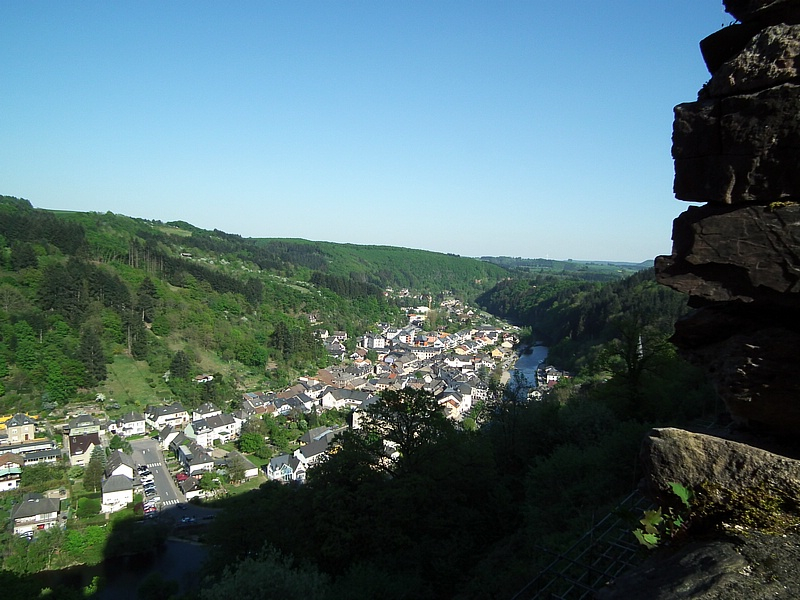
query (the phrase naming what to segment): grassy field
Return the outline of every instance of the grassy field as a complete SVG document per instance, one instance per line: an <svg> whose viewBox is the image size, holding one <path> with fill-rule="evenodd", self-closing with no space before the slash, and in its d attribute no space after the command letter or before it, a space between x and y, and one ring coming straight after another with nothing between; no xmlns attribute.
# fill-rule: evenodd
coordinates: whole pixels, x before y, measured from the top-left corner
<svg viewBox="0 0 800 600"><path fill-rule="evenodd" d="M125 355L116 355L112 364L108 365L108 378L98 388L106 397L108 403L114 401L120 404L122 413L134 410L142 413L146 405L157 402L161 402L163 398L170 398L171 392L162 378L153 375L147 367L147 363L136 361Z"/></svg>

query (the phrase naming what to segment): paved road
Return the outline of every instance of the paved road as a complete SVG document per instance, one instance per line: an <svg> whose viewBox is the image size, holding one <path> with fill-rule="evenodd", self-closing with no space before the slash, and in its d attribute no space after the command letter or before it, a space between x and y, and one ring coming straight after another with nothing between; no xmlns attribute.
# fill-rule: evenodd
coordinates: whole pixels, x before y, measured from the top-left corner
<svg viewBox="0 0 800 600"><path fill-rule="evenodd" d="M161 498L162 507L185 502L185 498L178 489L170 475L167 467L164 462L163 455L157 441L150 439L140 439L131 442L135 465L147 465L153 476L157 495Z"/></svg>

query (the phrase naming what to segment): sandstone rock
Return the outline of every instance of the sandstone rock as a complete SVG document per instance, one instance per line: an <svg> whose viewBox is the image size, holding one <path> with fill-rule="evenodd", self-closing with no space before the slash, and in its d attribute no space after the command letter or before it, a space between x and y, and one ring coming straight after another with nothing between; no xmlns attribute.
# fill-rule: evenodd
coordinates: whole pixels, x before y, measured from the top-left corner
<svg viewBox="0 0 800 600"><path fill-rule="evenodd" d="M713 75L724 63L738 55L747 45L753 37L760 30L760 26L753 24L735 24L724 28L704 38L700 43L700 49L709 72Z"/></svg>
<svg viewBox="0 0 800 600"><path fill-rule="evenodd" d="M696 488L707 482L712 482L734 492L742 491L766 485L785 492L791 496L800 496L800 462L749 445L674 428L653 429L644 440L641 455L644 472L644 483L650 495L658 501L663 493L669 489L669 482L677 482L689 488Z"/></svg>
<svg viewBox="0 0 800 600"><path fill-rule="evenodd" d="M800 562L800 536L793 534L785 536L772 536L749 531L746 535L707 541L698 541L676 549L672 548L658 551L638 568L611 582L595 596L597 600L763 600L779 598L787 599L800 597L800 582L797 567Z"/></svg>
<svg viewBox="0 0 800 600"><path fill-rule="evenodd" d="M800 23L800 8L795 0L722 0L727 12L742 23L758 22L767 25L782 23Z"/></svg>
<svg viewBox="0 0 800 600"><path fill-rule="evenodd" d="M713 97L757 91L783 83L796 82L800 76L800 25L790 25L780 24L765 29L750 39L745 47L731 59L712 72L713 76L705 88L706 93Z"/></svg>
<svg viewBox="0 0 800 600"><path fill-rule="evenodd" d="M738 301L748 302L759 301L773 306L800 309L800 203L774 206L744 205L729 207L714 205L691 207L675 220L673 226L673 255L668 258L660 257L657 266L657 278L659 282L698 299L717 302Z"/></svg>
<svg viewBox="0 0 800 600"><path fill-rule="evenodd" d="M675 162L674 192L677 198L690 201L723 203L758 202L766 203L789 197L800 197L800 85L784 84L758 93L682 104L675 108L672 151Z"/></svg>
<svg viewBox="0 0 800 600"><path fill-rule="evenodd" d="M705 368L714 384L717 393L735 420L756 429L793 437L800 428L800 382L797 371L797 362L786 359L797 355L800 344L800 335L797 331L779 326L755 328L756 319L734 320L727 324L734 328L739 327L740 331L723 339L714 339L724 335L724 330L715 329L710 340L699 341L699 331L705 328L696 326L696 319L713 323L707 319L709 309L702 309L676 325L676 334L673 339L690 361ZM698 342L693 348L687 341L691 334ZM690 335L683 334L687 330L692 331Z"/></svg>

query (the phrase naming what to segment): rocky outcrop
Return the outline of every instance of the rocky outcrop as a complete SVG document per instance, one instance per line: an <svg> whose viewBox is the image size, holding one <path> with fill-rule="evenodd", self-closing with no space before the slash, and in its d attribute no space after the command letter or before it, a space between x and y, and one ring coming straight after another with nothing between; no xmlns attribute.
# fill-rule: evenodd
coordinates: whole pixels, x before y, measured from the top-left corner
<svg viewBox="0 0 800 600"><path fill-rule="evenodd" d="M800 497L800 461L777 454L739 442L673 428L653 429L644 440L641 456L644 473L644 485L650 497L659 498L668 493L670 482L679 482L687 488L695 490L711 481L715 485L735 493L756 488L766 488L779 490L789 496Z"/></svg>
<svg viewBox="0 0 800 600"><path fill-rule="evenodd" d="M691 543L680 548L661 551L638 568L611 582L594 596L598 600L748 600L787 599L800 597L800 582L797 577L797 566L800 562L800 536L793 534L785 536L773 536L751 531L717 540Z"/></svg>
<svg viewBox="0 0 800 600"><path fill-rule="evenodd" d="M598 600L672 600L678 598L697 600L753 600L800 597L800 579L797 575L797 566L800 562L800 535L791 531L777 535L730 522L724 531L668 541L656 550L643 564L608 584L595 595ZM788 497L800 497L800 461L732 440L670 428L652 430L644 441L641 458L644 469L644 488L660 506L669 505L670 482L679 482L691 490L699 490L711 484L718 490L725 490L723 497L742 496L755 489L759 498L764 490L776 490ZM689 524L701 515L689 513ZM693 505L698 501L692 497L689 502Z"/></svg>
<svg viewBox="0 0 800 600"><path fill-rule="evenodd" d="M725 0L726 10L742 22L715 33L700 44L712 77L699 93L698 101L676 106L673 136L676 198L706 204L688 209L674 222L672 255L656 258L657 279L662 283L687 294L694 312L677 325L673 340L686 358L705 367L734 419L777 433L793 434L800 429L800 386L795 366L800 355L800 3L796 0Z"/></svg>

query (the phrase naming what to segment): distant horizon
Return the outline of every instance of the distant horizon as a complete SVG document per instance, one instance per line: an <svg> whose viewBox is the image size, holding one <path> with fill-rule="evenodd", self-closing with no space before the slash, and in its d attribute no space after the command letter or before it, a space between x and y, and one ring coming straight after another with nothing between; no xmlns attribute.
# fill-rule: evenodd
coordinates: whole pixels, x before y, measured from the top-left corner
<svg viewBox="0 0 800 600"><path fill-rule="evenodd" d="M414 250L458 256L465 258L481 259L486 258L516 258L524 260L549 260L557 262L596 263L606 264L639 265L646 263L649 259L645 259L641 261L594 259L556 258L547 256L541 257L533 257L513 256L505 254L491 254L467 255L450 252L389 244L368 244L353 242L345 242L317 239L304 238L292 236L245 236L233 231L220 230L227 234L238 235L245 239L256 240L262 239L289 240L295 240L316 243L315 242L347 245L383 247ZM167 221L145 217L137 217L111 211L84 211L61 208L53 208L39 207L31 202L34 208L52 212L63 212L93 214L103 214L110 212L116 215L142 220L159 222L168 225L172 223L184 222L194 227L208 231L214 231L197 225L185 219L174 219ZM30 201L29 199L18 197L22 200Z"/></svg>
<svg viewBox="0 0 800 600"><path fill-rule="evenodd" d="M697 44L732 21L718 0L673 0L669 5L620 0L610 7L586 0L569 0L544 7L526 0L488 1L329 2L310 0L295 3L247 0L224 6L209 0L123 3L69 0L53 3L8 2L0 4L0 31L7 49L0 62L5 92L0 99L0 180L8 193L54 209L118 213L166 222L183 219L205 229L233 230L246 237L282 237L413 248L465 256L601 256L619 262L671 253L671 223L688 206L674 198L671 141L674 106L694 100L709 76Z"/></svg>

